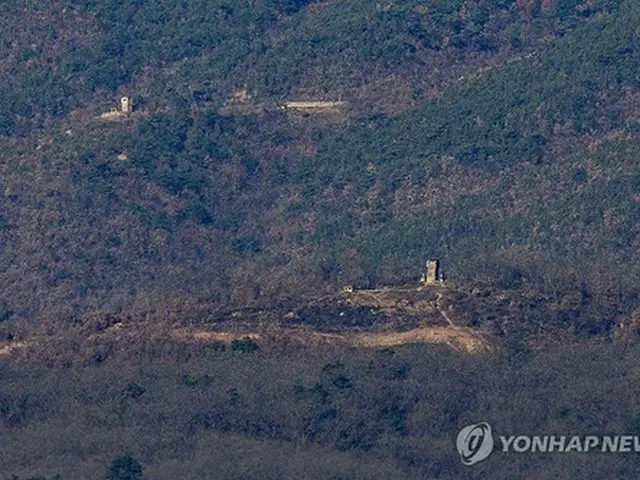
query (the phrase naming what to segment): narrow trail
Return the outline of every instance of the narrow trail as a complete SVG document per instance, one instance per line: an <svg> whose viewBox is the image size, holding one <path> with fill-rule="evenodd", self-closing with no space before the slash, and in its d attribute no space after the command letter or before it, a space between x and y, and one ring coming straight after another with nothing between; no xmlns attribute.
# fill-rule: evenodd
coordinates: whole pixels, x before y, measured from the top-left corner
<svg viewBox="0 0 640 480"><path fill-rule="evenodd" d="M26 347L31 345L30 343L24 342L15 342L4 346L0 347L0 357L3 356L7 356L14 352L15 351Z"/></svg>
<svg viewBox="0 0 640 480"><path fill-rule="evenodd" d="M489 346L483 336L469 328L450 326L448 327L421 327L406 331L342 333L324 333L302 328L282 329L272 329L261 332L232 332L196 331L181 330L173 332L176 338L189 338L201 341L216 341L229 342L236 339L249 338L256 341L301 343L308 346L337 345L350 345L363 348L373 348L390 347L421 343L440 344L445 344L457 351L473 353L489 350Z"/></svg>
<svg viewBox="0 0 640 480"><path fill-rule="evenodd" d="M485 338L479 333L468 328L452 326L431 326L415 328L405 331L325 333L305 328L287 328L273 327L258 331L207 331L184 328L175 329L168 333L168 338L178 342L188 340L206 343L211 342L231 343L235 340L249 338L257 342L273 345L300 345L313 348L319 348L330 345L342 345L360 348L379 348L396 347L413 344L443 344L461 353L474 354L486 352L491 350ZM8 357L26 348L35 349L60 342L61 338L41 337L27 341L13 342L0 347L0 357ZM142 333L118 328L111 331L90 335L86 340L93 341L100 339L117 342L125 339L130 340Z"/></svg>
<svg viewBox="0 0 640 480"><path fill-rule="evenodd" d="M435 302L436 308L441 315L448 323L450 327L454 327L454 324L450 317L447 315L445 311L441 308L440 301L442 299L443 295L441 291L439 291L436 298Z"/></svg>

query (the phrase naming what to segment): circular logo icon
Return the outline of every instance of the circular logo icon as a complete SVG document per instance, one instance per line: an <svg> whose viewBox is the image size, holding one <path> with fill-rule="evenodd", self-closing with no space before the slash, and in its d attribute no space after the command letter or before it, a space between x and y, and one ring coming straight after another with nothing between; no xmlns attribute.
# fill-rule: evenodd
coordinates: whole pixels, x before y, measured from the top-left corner
<svg viewBox="0 0 640 480"><path fill-rule="evenodd" d="M461 461L466 465L472 465L486 459L492 452L494 443L491 428L488 423L480 423L464 427L459 433L456 442L457 449L461 457Z"/></svg>

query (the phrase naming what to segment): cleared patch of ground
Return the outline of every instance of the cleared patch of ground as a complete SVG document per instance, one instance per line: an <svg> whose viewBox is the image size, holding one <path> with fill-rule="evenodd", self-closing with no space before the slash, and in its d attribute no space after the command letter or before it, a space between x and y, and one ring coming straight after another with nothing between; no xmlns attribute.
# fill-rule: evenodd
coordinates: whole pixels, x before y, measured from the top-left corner
<svg viewBox="0 0 640 480"><path fill-rule="evenodd" d="M85 362L100 363L110 355L145 356L177 351L187 356L211 349L271 348L282 351L315 348L332 345L359 348L385 348L413 344L446 345L460 353L473 354L494 351L506 340L508 326L515 325L521 328L510 335L522 339L532 335L545 336L566 330L565 326L544 328L552 312L542 303L527 299L520 294L476 288L462 288L446 284L432 286L392 287L346 291L325 296L259 304L232 310L223 310L204 305L168 316L160 314L88 316L78 325L56 333L36 328L28 333L12 335L12 340L0 345L0 356L39 362L49 360L71 362L80 359Z"/></svg>
<svg viewBox="0 0 640 480"><path fill-rule="evenodd" d="M204 342L230 342L248 338L257 342L264 341L277 343L283 341L311 346L317 346L333 344L340 345L348 345L364 348L385 348L420 343L445 344L458 351L469 353L478 353L490 350L487 340L479 333L469 328L445 326L447 327L422 327L400 332L396 331L361 333L327 333L315 331L305 328L293 328L271 329L261 332L196 331L182 330L174 332L176 338L186 338L198 340Z"/></svg>

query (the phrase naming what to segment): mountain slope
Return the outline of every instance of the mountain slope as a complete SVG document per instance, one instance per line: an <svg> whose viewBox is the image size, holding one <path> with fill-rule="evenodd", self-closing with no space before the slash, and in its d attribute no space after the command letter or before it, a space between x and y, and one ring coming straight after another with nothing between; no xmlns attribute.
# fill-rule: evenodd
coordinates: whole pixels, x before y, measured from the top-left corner
<svg viewBox="0 0 640 480"><path fill-rule="evenodd" d="M586 294L595 307L581 310L588 319L614 304L611 320L630 315L638 301L637 265L640 184L637 172L639 119L638 6L631 2L546 2L537 9L532 2L437 0L424 5L409 1L374 7L362 1L315 4L264 1L252 4L145 2L128 5L99 2L62 2L38 9L26 1L3 13L3 25L28 24L21 38L16 28L4 29L1 135L0 280L3 286L0 319L78 320L89 311L114 312L199 298L216 304L244 305L352 283L365 286L406 282L418 276L424 257L440 257L453 280L493 282L507 288L539 288L559 296ZM294 98L347 99L350 108L338 113L303 115L274 109L278 102ZM103 123L94 117L114 105L120 93L133 95L135 113L120 122ZM254 96L246 113L220 109L234 89L245 88Z"/></svg>

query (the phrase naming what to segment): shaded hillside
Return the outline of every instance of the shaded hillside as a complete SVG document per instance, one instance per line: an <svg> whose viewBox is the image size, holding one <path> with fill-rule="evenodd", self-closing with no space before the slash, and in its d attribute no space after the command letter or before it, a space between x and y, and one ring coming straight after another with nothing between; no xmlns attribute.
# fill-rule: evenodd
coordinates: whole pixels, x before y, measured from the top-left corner
<svg viewBox="0 0 640 480"><path fill-rule="evenodd" d="M496 434L639 435L640 421L637 408L639 351L636 344L623 351L618 344L587 343L538 353L525 361L510 358L461 356L444 347L421 346L377 349L329 348L309 353L277 354L269 350L216 349L192 357L193 348L173 352L161 346L132 362L110 361L79 366L47 368L40 365L17 368L0 360L3 388L0 397L0 463L7 478L104 478L115 460L129 454L144 466L144 478L295 479L337 479L341 478L400 479L414 478L475 479L482 475L501 478L526 477L545 478L638 478L637 456L632 453L502 453L497 448L487 460L470 468L461 463L454 442L461 427L483 420L490 423Z"/></svg>

